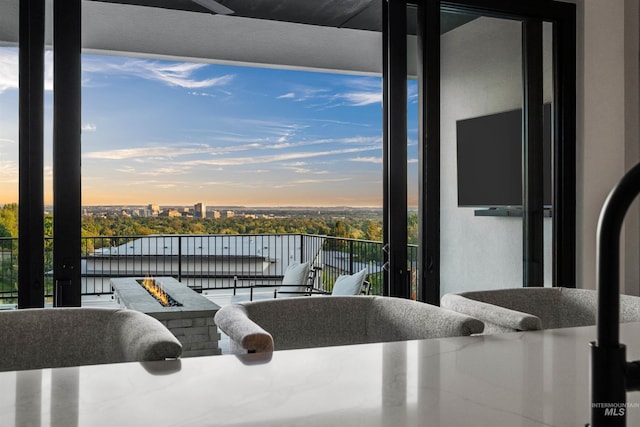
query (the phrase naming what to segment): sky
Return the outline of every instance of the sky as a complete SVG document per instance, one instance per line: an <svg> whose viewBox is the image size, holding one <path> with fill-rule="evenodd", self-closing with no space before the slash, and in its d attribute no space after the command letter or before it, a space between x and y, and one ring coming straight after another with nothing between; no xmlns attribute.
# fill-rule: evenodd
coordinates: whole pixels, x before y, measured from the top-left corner
<svg viewBox="0 0 640 427"><path fill-rule="evenodd" d="M175 62L112 56L82 55L82 205L192 205L201 201L210 206L382 206L382 128L381 79L376 77L210 64ZM18 201L18 49L0 47L0 204ZM48 52L45 58L45 204L52 203L52 148L51 144L52 90L52 57ZM417 165L416 87L411 81L408 86L409 104L409 174L414 176ZM416 183L410 178L409 205L415 205Z"/></svg>

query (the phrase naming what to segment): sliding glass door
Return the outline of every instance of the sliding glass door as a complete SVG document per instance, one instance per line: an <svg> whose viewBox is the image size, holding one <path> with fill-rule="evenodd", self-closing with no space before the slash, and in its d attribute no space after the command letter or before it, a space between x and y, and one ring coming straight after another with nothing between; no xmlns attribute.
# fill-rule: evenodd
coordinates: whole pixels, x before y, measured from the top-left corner
<svg viewBox="0 0 640 427"><path fill-rule="evenodd" d="M436 304L443 293L477 289L525 286L575 286L575 7L566 3L525 1L509 5L491 0L427 1L418 2L390 0L387 9L391 18L385 34L387 60L385 71L387 137L386 194L393 195L408 187L396 177L406 176L406 165L409 159L398 141L407 139L406 129L398 131L404 119L397 111L407 99L404 77L415 75L418 85L418 250L415 262L402 252L397 234L406 209L396 208L397 202L388 199L386 241L389 252L389 294L408 297L411 293L410 273L416 266L417 299ZM392 22L394 7L404 9L405 23ZM409 64L406 70L399 70L397 64ZM405 256L407 266L396 260Z"/></svg>
<svg viewBox="0 0 640 427"><path fill-rule="evenodd" d="M440 63L441 70L440 211L441 222L440 269L441 293L488 288L521 286L523 273L522 156L523 149L522 114L523 103L522 36L522 21L490 17L478 14L464 14L469 17L469 21L440 35L441 50ZM442 20L452 14L441 11Z"/></svg>

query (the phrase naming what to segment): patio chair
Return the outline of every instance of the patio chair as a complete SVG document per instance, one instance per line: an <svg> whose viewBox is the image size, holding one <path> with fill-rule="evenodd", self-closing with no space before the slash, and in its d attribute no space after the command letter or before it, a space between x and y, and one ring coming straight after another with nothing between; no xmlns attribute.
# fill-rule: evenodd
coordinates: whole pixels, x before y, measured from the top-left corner
<svg viewBox="0 0 640 427"><path fill-rule="evenodd" d="M156 319L140 312L124 309L96 308L68 308L40 309L30 309L10 310L0 312L0 371L48 368L111 363L135 361L154 361L177 358L181 355L182 347L179 341Z"/></svg>
<svg viewBox="0 0 640 427"><path fill-rule="evenodd" d="M337 296L360 295L369 295L371 283L366 280L367 276L367 268L363 269L351 275L339 275L334 284L330 292L323 289L314 288L315 281L315 277L321 268L315 266L310 276L310 287L304 291L299 290L295 291L286 290L277 292L278 295L284 294L287 295L325 295Z"/></svg>
<svg viewBox="0 0 640 427"><path fill-rule="evenodd" d="M263 352L279 350L354 344L459 336L481 333L484 327L482 322L474 318L424 303L399 298L372 296L337 296L318 298L291 298L256 301L229 305L222 308L215 314L215 322L222 331L230 337L230 350L236 354Z"/></svg>
<svg viewBox="0 0 640 427"><path fill-rule="evenodd" d="M281 297L287 297L304 295L308 294L313 282L315 279L315 270L311 270L309 262L299 263L295 262L288 265L284 273L281 283L278 285L272 285L254 284L249 287L249 295L237 295L234 282L234 294L231 299L232 302L252 301L262 299L271 299ZM273 288L273 294L267 293L260 295L256 295L254 289L261 288Z"/></svg>
<svg viewBox="0 0 640 427"><path fill-rule="evenodd" d="M556 287L552 288L532 287L465 292L444 295L441 300L441 307L481 319L485 324L485 334L493 333L596 325L597 300L597 291L592 290ZM620 322L640 321L640 297L621 295L620 302Z"/></svg>

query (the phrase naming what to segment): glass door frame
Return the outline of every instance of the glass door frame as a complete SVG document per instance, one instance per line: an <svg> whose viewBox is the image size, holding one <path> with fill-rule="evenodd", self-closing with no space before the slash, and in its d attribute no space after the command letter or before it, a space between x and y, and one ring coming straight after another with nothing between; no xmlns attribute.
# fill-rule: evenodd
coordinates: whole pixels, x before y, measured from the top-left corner
<svg viewBox="0 0 640 427"><path fill-rule="evenodd" d="M53 98L53 156L54 240L53 249L54 271L54 307L81 306L81 153L80 149L81 95L81 0L54 1L53 12L54 93ZM45 0L20 0L20 61L19 68L20 90L19 236L18 275L18 308L30 308L44 307L44 231L43 134L44 104Z"/></svg>
<svg viewBox="0 0 640 427"><path fill-rule="evenodd" d="M383 6L383 227L385 255L385 295L408 298L410 294L410 283L406 266L407 254L406 109L407 52L406 47L406 7L417 7L417 53L419 108L419 226L417 272L418 300L438 305L440 295L440 11L482 14L486 16L519 20L523 23L523 257L523 286L543 286L543 210L541 176L542 160L540 153L542 148L542 22L553 23L553 149L552 286L576 287L576 284L576 77L576 8L574 4L544 0L524 0L517 2L493 0L382 0Z"/></svg>

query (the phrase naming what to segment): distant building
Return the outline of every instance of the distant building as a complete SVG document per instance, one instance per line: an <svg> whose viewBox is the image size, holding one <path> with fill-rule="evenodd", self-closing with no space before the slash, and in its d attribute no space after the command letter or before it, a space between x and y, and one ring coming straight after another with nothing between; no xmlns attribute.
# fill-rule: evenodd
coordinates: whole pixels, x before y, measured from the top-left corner
<svg viewBox="0 0 640 427"><path fill-rule="evenodd" d="M206 218L206 206L205 204L200 202L201 203L196 203L194 206L194 217L197 218Z"/></svg>
<svg viewBox="0 0 640 427"><path fill-rule="evenodd" d="M213 210L212 213L212 217L215 219L219 219L221 217L221 213L219 211L215 210Z"/></svg>
<svg viewBox="0 0 640 427"><path fill-rule="evenodd" d="M235 215L234 211L227 211L226 213L226 217L229 218L235 217L233 216Z"/></svg>
<svg viewBox="0 0 640 427"><path fill-rule="evenodd" d="M159 205L151 204L149 204L147 208L150 212L151 213L150 216L156 216L160 215L161 211Z"/></svg>

